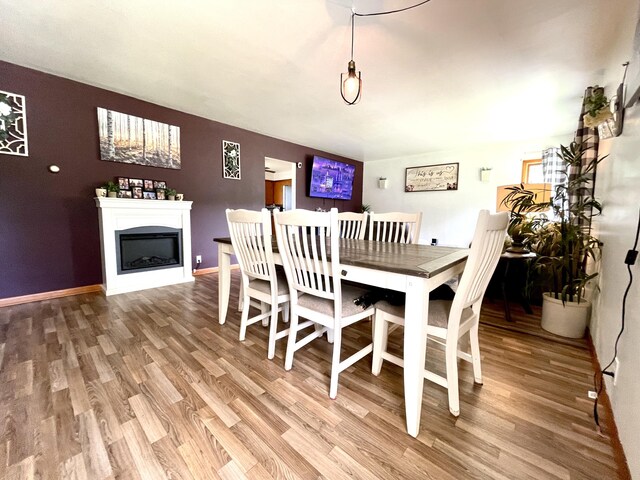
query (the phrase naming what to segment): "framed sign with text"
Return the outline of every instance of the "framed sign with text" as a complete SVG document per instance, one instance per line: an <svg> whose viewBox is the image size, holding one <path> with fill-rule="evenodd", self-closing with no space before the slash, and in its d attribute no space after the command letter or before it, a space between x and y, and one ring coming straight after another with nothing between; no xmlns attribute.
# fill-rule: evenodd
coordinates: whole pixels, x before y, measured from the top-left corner
<svg viewBox="0 0 640 480"><path fill-rule="evenodd" d="M459 163L442 164L406 168L405 187L405 192L441 191L458 189L458 179Z"/></svg>

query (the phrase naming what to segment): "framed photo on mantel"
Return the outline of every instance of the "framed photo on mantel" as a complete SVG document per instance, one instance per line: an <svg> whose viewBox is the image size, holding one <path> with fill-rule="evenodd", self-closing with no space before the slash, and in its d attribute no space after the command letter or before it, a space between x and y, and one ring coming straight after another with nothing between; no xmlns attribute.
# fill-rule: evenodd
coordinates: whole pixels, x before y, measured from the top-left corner
<svg viewBox="0 0 640 480"><path fill-rule="evenodd" d="M443 191L458 189L458 179L459 163L442 164L406 168L405 188L405 192Z"/></svg>

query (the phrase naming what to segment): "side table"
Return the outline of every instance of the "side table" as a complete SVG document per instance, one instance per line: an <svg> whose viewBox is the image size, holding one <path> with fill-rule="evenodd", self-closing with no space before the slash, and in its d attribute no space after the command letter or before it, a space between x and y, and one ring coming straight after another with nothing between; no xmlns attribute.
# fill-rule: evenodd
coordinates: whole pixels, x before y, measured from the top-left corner
<svg viewBox="0 0 640 480"><path fill-rule="evenodd" d="M512 262L520 261L529 262L538 256L534 252L523 253L519 253L503 252L500 258L504 260L505 264L504 272L501 284L501 287L504 305L505 317L508 322L512 322L512 321L506 287L508 277L509 267ZM524 296L521 296L521 304L526 313L531 314L532 311L528 301Z"/></svg>

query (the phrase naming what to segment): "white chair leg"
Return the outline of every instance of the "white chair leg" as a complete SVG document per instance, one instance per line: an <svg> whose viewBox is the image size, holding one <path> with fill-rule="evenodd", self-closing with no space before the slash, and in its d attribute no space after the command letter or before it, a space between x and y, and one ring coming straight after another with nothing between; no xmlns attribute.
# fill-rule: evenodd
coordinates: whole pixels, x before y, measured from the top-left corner
<svg viewBox="0 0 640 480"><path fill-rule="evenodd" d="M457 339L452 341L448 341L445 348L447 383L449 407L450 412L455 416L458 416L460 412L459 401L458 381L457 360Z"/></svg>
<svg viewBox="0 0 640 480"><path fill-rule="evenodd" d="M327 341L331 344L334 343L334 330L332 329L327 329L326 333L327 337Z"/></svg>
<svg viewBox="0 0 640 480"><path fill-rule="evenodd" d="M331 330L329 330L333 332L333 348L330 385L330 390L329 395L331 399L335 399L337 395L339 372L340 374L340 360L341 338L341 334L342 332L340 328Z"/></svg>
<svg viewBox="0 0 640 480"><path fill-rule="evenodd" d="M268 359L273 359L275 355L276 336L277 332L278 314L278 308L277 304L272 305L270 320L270 329L268 345Z"/></svg>
<svg viewBox="0 0 640 480"><path fill-rule="evenodd" d="M242 311L244 309L244 305L247 305L246 300L244 297L244 281L240 281L240 287L238 299L238 311Z"/></svg>
<svg viewBox="0 0 640 480"><path fill-rule="evenodd" d="M479 344L478 329L478 324L470 329L469 333L471 349L473 369L474 373L474 379L477 384L482 384L483 382L482 378L481 363Z"/></svg>
<svg viewBox="0 0 640 480"><path fill-rule="evenodd" d="M286 325L289 321L290 307L290 303L288 302L286 302L283 306L282 315L283 317L283 321Z"/></svg>
<svg viewBox="0 0 640 480"><path fill-rule="evenodd" d="M248 295L243 298L243 307L242 309L241 320L239 338L240 341L244 341L245 339L247 327L249 310L250 308L250 300Z"/></svg>
<svg viewBox="0 0 640 480"><path fill-rule="evenodd" d="M264 314L268 312L270 306L266 303L261 301L260 305L260 309L262 314ZM269 317L266 317L262 319L262 326L264 327L268 326L269 322Z"/></svg>
<svg viewBox="0 0 640 480"><path fill-rule="evenodd" d="M383 318L383 314L381 312L377 312L372 323L373 335L373 345L372 368L372 374L376 375L376 376L380 374L383 361L381 353L386 352L388 337L388 322Z"/></svg>
<svg viewBox="0 0 640 480"><path fill-rule="evenodd" d="M285 360L285 370L290 370L292 367L293 357L295 350L296 339L298 326L298 314L291 313L290 323L290 328L288 337L286 353Z"/></svg>

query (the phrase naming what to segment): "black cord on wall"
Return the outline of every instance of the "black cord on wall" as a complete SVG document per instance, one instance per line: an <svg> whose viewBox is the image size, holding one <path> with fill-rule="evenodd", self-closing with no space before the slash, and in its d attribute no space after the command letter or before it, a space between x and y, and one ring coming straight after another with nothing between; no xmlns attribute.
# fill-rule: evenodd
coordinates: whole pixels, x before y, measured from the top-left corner
<svg viewBox="0 0 640 480"><path fill-rule="evenodd" d="M602 369L594 374L594 387L597 393L594 402L594 417L597 433L602 434L599 420L598 409L597 411L599 397L604 386L604 375L614 377L614 373L608 370L614 363L618 354L618 345L625 328L626 306L627 297L633 282L633 275L631 267L636 262L638 255L637 247L640 235L640 210L635 239L632 249L628 251L624 261L627 267L629 278L628 284L623 295L621 319L621 327L614 344L614 352L611 361Z"/></svg>

